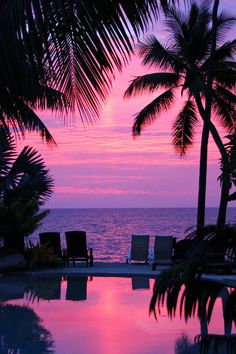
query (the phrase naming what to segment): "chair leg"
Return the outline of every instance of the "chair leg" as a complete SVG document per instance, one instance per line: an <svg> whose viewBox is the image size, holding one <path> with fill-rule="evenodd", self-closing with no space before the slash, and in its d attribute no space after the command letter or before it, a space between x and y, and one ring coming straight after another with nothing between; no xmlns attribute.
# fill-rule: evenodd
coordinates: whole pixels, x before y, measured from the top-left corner
<svg viewBox="0 0 236 354"><path fill-rule="evenodd" d="M66 257L65 256L63 262L64 260L64 265L65 267L69 267L69 259Z"/></svg>
<svg viewBox="0 0 236 354"><path fill-rule="evenodd" d="M90 266L93 266L93 250L91 247L89 250L89 257L88 257L90 264Z"/></svg>
<svg viewBox="0 0 236 354"><path fill-rule="evenodd" d="M93 264L93 255L91 255L90 258L90 265L92 268Z"/></svg>

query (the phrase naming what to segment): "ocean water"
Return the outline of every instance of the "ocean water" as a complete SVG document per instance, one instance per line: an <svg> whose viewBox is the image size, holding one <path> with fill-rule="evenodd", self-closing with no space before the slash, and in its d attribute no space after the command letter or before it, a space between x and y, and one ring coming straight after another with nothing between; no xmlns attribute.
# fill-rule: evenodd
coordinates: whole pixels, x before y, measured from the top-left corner
<svg viewBox="0 0 236 354"><path fill-rule="evenodd" d="M88 247L93 247L94 253L95 261L114 262L124 262L127 256L128 251L132 234L150 234L150 245L152 246L154 242L154 237L156 234L163 235L172 235L179 239L183 238L189 228L194 228L196 221L196 208L121 208L119 209L51 209L49 215L44 219L42 224L38 230L29 237L34 243L38 242L38 233L44 231L59 231L61 234L62 247L65 248L65 243L64 232L72 230L85 230L87 234ZM216 222L217 212L217 208L208 208L206 212L206 224L213 224ZM228 208L227 222L232 223L236 223L236 208Z"/></svg>

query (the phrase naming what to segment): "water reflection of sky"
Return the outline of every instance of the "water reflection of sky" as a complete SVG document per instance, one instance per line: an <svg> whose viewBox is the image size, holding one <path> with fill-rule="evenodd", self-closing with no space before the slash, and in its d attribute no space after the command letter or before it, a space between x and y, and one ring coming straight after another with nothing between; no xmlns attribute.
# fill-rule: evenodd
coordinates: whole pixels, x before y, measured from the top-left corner
<svg viewBox="0 0 236 354"><path fill-rule="evenodd" d="M194 338L201 333L201 326L196 316L187 322L179 316L178 305L176 310L176 314L172 319L168 318L167 309L163 306L156 322L153 315L149 316L149 306L154 280L122 278L83 278L69 277L68 279L54 278L45 280L34 278L29 279L21 278L15 279L3 278L0 287L0 295L4 305L4 321L8 322L8 315L13 309L10 305L19 305L14 307L15 314L19 311L21 322L29 330L31 323L26 326L27 321L36 321L31 317L24 317L21 306L26 306L35 313L36 318L41 318L39 331L48 331L47 336L54 341L55 349L52 353L61 354L93 353L100 354L154 354L188 353L190 349L192 354L199 351L193 344ZM215 304L210 324L207 326L210 334L224 334L224 328L222 308L222 303L219 297ZM0 316L0 337L5 336L8 340L21 342L22 348L24 339L14 334L19 326L19 318L9 318L11 322L12 334L6 334L6 329L2 320L3 312L1 309ZM29 353L22 350L20 354ZM39 351L37 353L42 354L47 352Z"/></svg>

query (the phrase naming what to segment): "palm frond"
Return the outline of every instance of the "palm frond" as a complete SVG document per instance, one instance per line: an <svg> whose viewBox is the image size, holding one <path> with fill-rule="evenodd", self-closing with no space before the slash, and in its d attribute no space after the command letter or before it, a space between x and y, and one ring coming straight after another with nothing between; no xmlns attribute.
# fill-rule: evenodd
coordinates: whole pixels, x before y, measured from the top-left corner
<svg viewBox="0 0 236 354"><path fill-rule="evenodd" d="M224 43L216 49L214 56L214 61L215 63L219 63L219 66L224 63L226 63L234 58L236 51L236 41L235 39L231 41L228 41ZM206 71L208 67L209 63L209 57L208 57L201 66L201 70L204 71ZM235 63L236 62L232 61L231 66L233 65L234 67ZM230 66L230 63L227 65Z"/></svg>
<svg viewBox="0 0 236 354"><path fill-rule="evenodd" d="M14 115L10 117L9 121L11 122L18 121L18 125L20 128L21 132L29 131L30 132L39 132L43 140L44 140L44 138L47 143L52 145L56 145L56 143L53 137L48 129L44 124L37 114L26 104L21 100L16 100L16 103L14 107L15 113ZM18 127L15 128L18 130Z"/></svg>
<svg viewBox="0 0 236 354"><path fill-rule="evenodd" d="M16 188L8 193L8 197L6 200L11 199L14 195L14 199L18 194L18 199L24 202L25 201L35 198L39 206L44 205L46 201L50 198L53 192L54 186L54 181L53 177L49 175L48 170L45 172L47 173L30 176L22 175L20 179Z"/></svg>
<svg viewBox="0 0 236 354"><path fill-rule="evenodd" d="M92 119L98 115L100 104L108 94L115 66L120 70L123 64L127 62L132 51L133 42L148 25L149 20L157 18L161 5L166 6L168 1L143 0L129 1L92 0L88 2L84 0L54 0L49 2L41 0L20 0L16 2L8 0L0 6L1 30L0 46L2 55L5 60L5 72L4 77L11 87L20 85L20 80L15 80L13 63L14 59L18 67L23 63L30 63L27 77L29 81L39 81L43 84L63 92L70 104L71 110L77 106L82 119Z"/></svg>
<svg viewBox="0 0 236 354"><path fill-rule="evenodd" d="M142 94L144 90L145 91L152 92L156 90L161 87L164 88L176 87L178 83L179 79L179 75L174 73L167 73L162 72L158 73L154 73L141 76L135 78L131 83L126 91L125 90L124 98L128 98L137 94Z"/></svg>
<svg viewBox="0 0 236 354"><path fill-rule="evenodd" d="M215 56L215 62L216 62L229 59L234 59L234 57L236 53L236 39L232 39L234 40L228 41L226 42L216 49Z"/></svg>
<svg viewBox="0 0 236 354"><path fill-rule="evenodd" d="M221 125L226 128L228 132L234 132L235 130L235 119L236 113L235 104L233 104L224 99L225 95L224 96L220 95L218 95L215 93L213 97L213 109L216 115L220 121Z"/></svg>
<svg viewBox="0 0 236 354"><path fill-rule="evenodd" d="M229 194L228 199L228 201L235 201L236 199L236 192L232 192L234 193Z"/></svg>
<svg viewBox="0 0 236 354"><path fill-rule="evenodd" d="M13 174L20 173L24 173L28 175L34 175L45 174L47 171L43 158L38 154L37 150L32 147L28 146L25 146L14 162L11 169L11 173Z"/></svg>
<svg viewBox="0 0 236 354"><path fill-rule="evenodd" d="M189 56L189 60L197 59L201 58L203 54L206 50L210 42L205 40L209 37L209 32L210 14L208 6L205 1L199 6L194 3L191 6L188 13L186 15L181 11L175 7L170 8L167 17L166 23L171 33L172 40L174 44L179 50L179 54L184 53L185 57Z"/></svg>
<svg viewBox="0 0 236 354"><path fill-rule="evenodd" d="M163 46L158 39L154 36L148 36L144 41L139 43L139 54L141 58L142 56L142 61L143 65L154 66L165 70L167 69L177 73L181 71L184 67L184 65L178 57L174 51L173 46Z"/></svg>
<svg viewBox="0 0 236 354"><path fill-rule="evenodd" d="M141 131L143 127L151 123L157 118L157 114L167 110L170 108L173 102L174 96L174 92L170 89L160 95L156 98L139 112L135 117L133 126L132 130L133 132L133 136L141 135Z"/></svg>
<svg viewBox="0 0 236 354"><path fill-rule="evenodd" d="M235 23L236 21L236 17L229 16L227 15L223 12L222 12L218 15L217 22L217 42L222 41L225 37L227 33L232 27Z"/></svg>
<svg viewBox="0 0 236 354"><path fill-rule="evenodd" d="M68 113L68 112L70 108L69 103L67 99L63 93L48 86L40 85L39 85L37 89L37 91L35 95L30 97L28 93L25 98L23 94L22 93L21 97L25 102L28 105L32 108L38 110L38 109L43 110L47 109L48 110L61 112Z"/></svg>
<svg viewBox="0 0 236 354"><path fill-rule="evenodd" d="M217 85L214 91L217 96L222 98L223 99L228 103L232 104L232 105L236 104L236 95L231 91L222 86L218 85Z"/></svg>
<svg viewBox="0 0 236 354"><path fill-rule="evenodd" d="M8 191L6 198L6 203L10 203L11 200L16 200L25 201L36 198L40 203L44 201L52 194L53 188L53 180L48 171L42 158L34 148L26 146L17 157L13 163L10 170L7 175Z"/></svg>
<svg viewBox="0 0 236 354"><path fill-rule="evenodd" d="M205 56L209 53L211 33L209 26L211 16L208 7L209 3L204 2L199 7L195 4L192 5L186 23L182 24L183 28L183 39L179 38L180 47L189 63L201 62Z"/></svg>
<svg viewBox="0 0 236 354"><path fill-rule="evenodd" d="M224 87L230 89L230 90L235 88L236 84L236 71L234 66L229 66L227 62L220 62L222 63L218 63L214 68L214 72L213 73L214 77L214 81Z"/></svg>
<svg viewBox="0 0 236 354"><path fill-rule="evenodd" d="M186 19L186 15L178 8L175 6L170 6L168 10L166 17L165 24L166 22L166 27L171 36L173 35L173 39L172 37L173 42L177 42L178 44L178 39L182 37L183 37L183 33L185 30Z"/></svg>
<svg viewBox="0 0 236 354"><path fill-rule="evenodd" d="M8 128L4 126L0 125L0 175L0 179L1 179L7 175L9 171L13 161L16 156L16 147L15 142ZM1 183L0 181L0 185L1 187Z"/></svg>
<svg viewBox="0 0 236 354"><path fill-rule="evenodd" d="M193 101L191 100L187 100L189 101L186 101L184 106L178 115L176 120L173 125L172 132L173 130L173 138L172 142L176 151L182 155L184 155L187 151L189 147L193 144L193 140L195 131L196 123L197 125L198 120L196 112L196 108Z"/></svg>
<svg viewBox="0 0 236 354"><path fill-rule="evenodd" d="M153 293L149 309L150 313L154 313L156 318L158 313L160 314L162 309L167 307L167 313L169 318L172 318L175 314L177 309L179 309L179 315L187 321L192 318L197 314L200 320L206 320L210 322L213 308L219 295L224 287L222 284L196 280L197 271L199 264L193 261L179 263L178 264L163 272L156 278L154 286Z"/></svg>

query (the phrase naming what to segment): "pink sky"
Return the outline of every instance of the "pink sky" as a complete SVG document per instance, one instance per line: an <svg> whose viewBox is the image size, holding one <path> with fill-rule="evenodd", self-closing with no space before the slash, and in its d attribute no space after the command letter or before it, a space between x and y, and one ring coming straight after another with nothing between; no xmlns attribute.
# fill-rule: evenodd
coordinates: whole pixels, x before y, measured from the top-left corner
<svg viewBox="0 0 236 354"><path fill-rule="evenodd" d="M41 142L39 136L32 136L23 143L23 145L30 144L36 147L42 154L49 169L55 180L55 192L46 207L56 208L119 207L196 207L197 201L199 150L199 134L196 138L195 143L185 158L178 157L171 145L171 128L172 122L175 117L175 110L167 114L163 114L149 127L142 134L139 138L133 140L131 130L134 115L151 100L151 96L138 96L127 101L123 101L123 94L130 80L135 76L146 73L146 69L141 67L139 59L134 58L128 67L124 69L122 74L117 74L111 94L102 110L100 119L92 125L83 126L78 118L64 126L63 120L54 116L51 112L44 112L40 115L57 142L58 147L51 149ZM218 154L214 144L210 140L209 151L209 163L207 197L207 206L218 206L219 194L219 184L217 180L219 173ZM229 11L232 6L234 10L234 0L221 1L223 7ZM235 29L231 36L235 37ZM201 131L201 125L197 130Z"/></svg>

